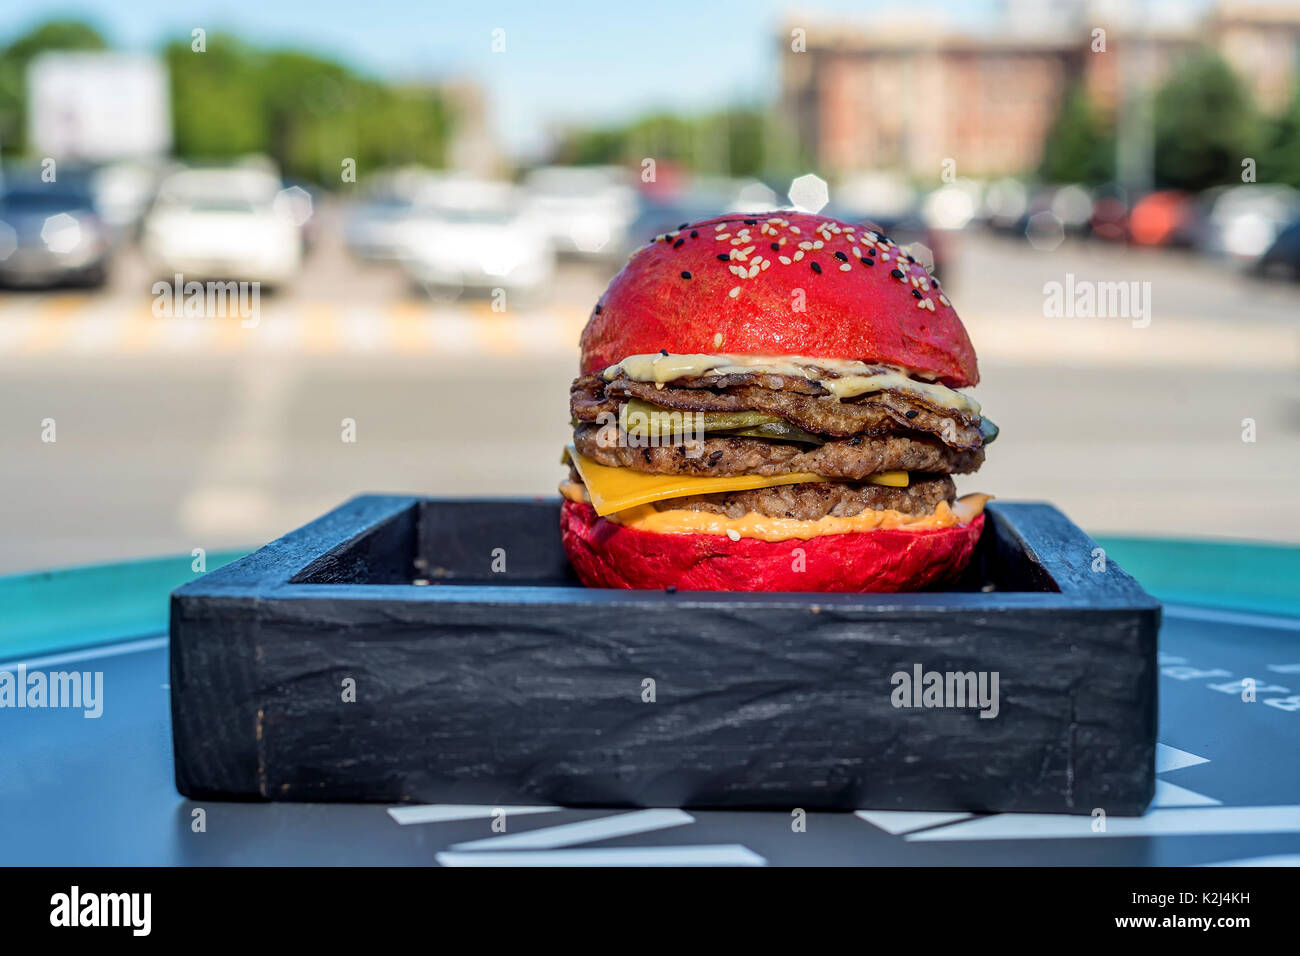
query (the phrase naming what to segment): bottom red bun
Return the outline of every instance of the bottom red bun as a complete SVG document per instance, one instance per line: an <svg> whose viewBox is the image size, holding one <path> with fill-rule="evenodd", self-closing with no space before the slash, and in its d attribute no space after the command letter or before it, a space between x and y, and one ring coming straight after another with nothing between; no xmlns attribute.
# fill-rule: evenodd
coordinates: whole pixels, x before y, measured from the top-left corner
<svg viewBox="0 0 1300 956"><path fill-rule="evenodd" d="M590 504L565 500L562 507L562 541L571 563L585 586L606 588L759 591L885 592L910 591L954 580L968 564L984 523L983 513L968 525L920 531L884 530L772 542L746 538L735 541L720 535L654 533L623 526L597 516Z"/></svg>

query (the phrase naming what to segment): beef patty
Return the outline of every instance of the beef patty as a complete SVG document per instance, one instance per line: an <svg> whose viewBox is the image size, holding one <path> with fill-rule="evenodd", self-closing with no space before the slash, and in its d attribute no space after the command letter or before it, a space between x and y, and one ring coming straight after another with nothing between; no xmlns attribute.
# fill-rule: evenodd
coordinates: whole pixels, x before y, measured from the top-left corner
<svg viewBox="0 0 1300 956"><path fill-rule="evenodd" d="M878 472L897 470L939 474L971 473L977 470L984 460L984 449L955 450L933 436L890 436L858 437L812 446L753 438L705 437L699 457L689 457L684 446L634 447L616 444L604 448L599 438L604 426L582 423L574 428L575 450L600 464L652 473L702 476L771 475L807 472L834 479L858 481Z"/></svg>
<svg viewBox="0 0 1300 956"><path fill-rule="evenodd" d="M599 374L576 378L571 387L571 413L577 421L597 422L601 415L617 415L619 405L631 397L677 411L710 412L756 411L776 415L809 432L833 437L872 436L905 433L934 435L953 448L970 451L982 448L980 417L930 405L922 397L903 391L885 390L842 401L812 381L789 376L769 375L732 375L690 379L664 386L621 378L607 383Z"/></svg>

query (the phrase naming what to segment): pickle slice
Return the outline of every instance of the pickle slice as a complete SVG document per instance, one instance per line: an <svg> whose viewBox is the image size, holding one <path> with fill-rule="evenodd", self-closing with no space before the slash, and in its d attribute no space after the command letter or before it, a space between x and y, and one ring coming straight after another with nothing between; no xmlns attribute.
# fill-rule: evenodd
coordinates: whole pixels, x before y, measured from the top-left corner
<svg viewBox="0 0 1300 956"><path fill-rule="evenodd" d="M981 417L979 429L981 434L983 444L988 444L995 440L999 433L999 429L996 424L986 417Z"/></svg>
<svg viewBox="0 0 1300 956"><path fill-rule="evenodd" d="M737 437L753 437L793 441L810 444L820 445L825 443L825 438L807 431L782 419L777 421L741 429L729 430L727 435Z"/></svg>
<svg viewBox="0 0 1300 956"><path fill-rule="evenodd" d="M706 432L733 430L784 421L781 417L759 412L693 412L668 409L632 397L619 408L619 427L630 436L650 438L665 438L692 434L701 428Z"/></svg>

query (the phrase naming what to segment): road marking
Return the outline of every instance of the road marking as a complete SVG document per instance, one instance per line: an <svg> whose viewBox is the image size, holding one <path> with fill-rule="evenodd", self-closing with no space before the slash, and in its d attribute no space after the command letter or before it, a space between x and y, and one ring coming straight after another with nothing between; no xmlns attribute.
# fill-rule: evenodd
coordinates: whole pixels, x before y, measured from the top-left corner
<svg viewBox="0 0 1300 956"><path fill-rule="evenodd" d="M403 806L391 808L387 811L391 818L400 825L426 824L490 818L499 811L503 811L508 816L556 812L563 808L557 806L455 805L432 804L428 805Z"/></svg>
<svg viewBox="0 0 1300 956"><path fill-rule="evenodd" d="M573 823L514 833L454 844L451 849L457 851L511 849L549 849L649 832L694 823L694 818L680 809L649 809Z"/></svg>
<svg viewBox="0 0 1300 956"><path fill-rule="evenodd" d="M961 812L922 812L900 811L878 811L860 810L855 812L855 816L893 835L897 835L969 818L973 814Z"/></svg>
<svg viewBox="0 0 1300 956"><path fill-rule="evenodd" d="M904 836L906 841L970 841L1104 837L1184 836L1255 833L1283 833L1300 832L1300 805L1253 807L1218 807L1151 810L1142 817L1108 816L1105 831L1093 831L1093 817L1086 815L1016 813L996 814Z"/></svg>
<svg viewBox="0 0 1300 956"><path fill-rule="evenodd" d="M1155 770L1157 774L1209 762L1209 759L1157 742L1155 756Z"/></svg>
<svg viewBox="0 0 1300 956"><path fill-rule="evenodd" d="M434 857L440 865L450 867L540 867L625 866L765 866L765 859L742 845L722 845L676 846L635 848L606 848L521 852L439 852Z"/></svg>

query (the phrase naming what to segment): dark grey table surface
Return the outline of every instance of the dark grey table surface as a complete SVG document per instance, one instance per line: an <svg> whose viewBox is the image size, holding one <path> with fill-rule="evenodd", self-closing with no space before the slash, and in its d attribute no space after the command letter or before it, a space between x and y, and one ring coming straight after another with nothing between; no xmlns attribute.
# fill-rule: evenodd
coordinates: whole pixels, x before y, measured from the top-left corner
<svg viewBox="0 0 1300 956"><path fill-rule="evenodd" d="M1144 817L1095 820L1088 816L871 812L808 814L801 832L788 812L637 811L486 807L196 803L181 799L172 786L166 635L26 661L29 667L103 671L105 708L97 720L72 709L4 709L0 718L0 865L315 864L580 865L584 864L1095 865L1300 864L1300 620L1167 605L1162 637L1157 799ZM1242 700L1242 679L1255 680L1255 701Z"/></svg>

